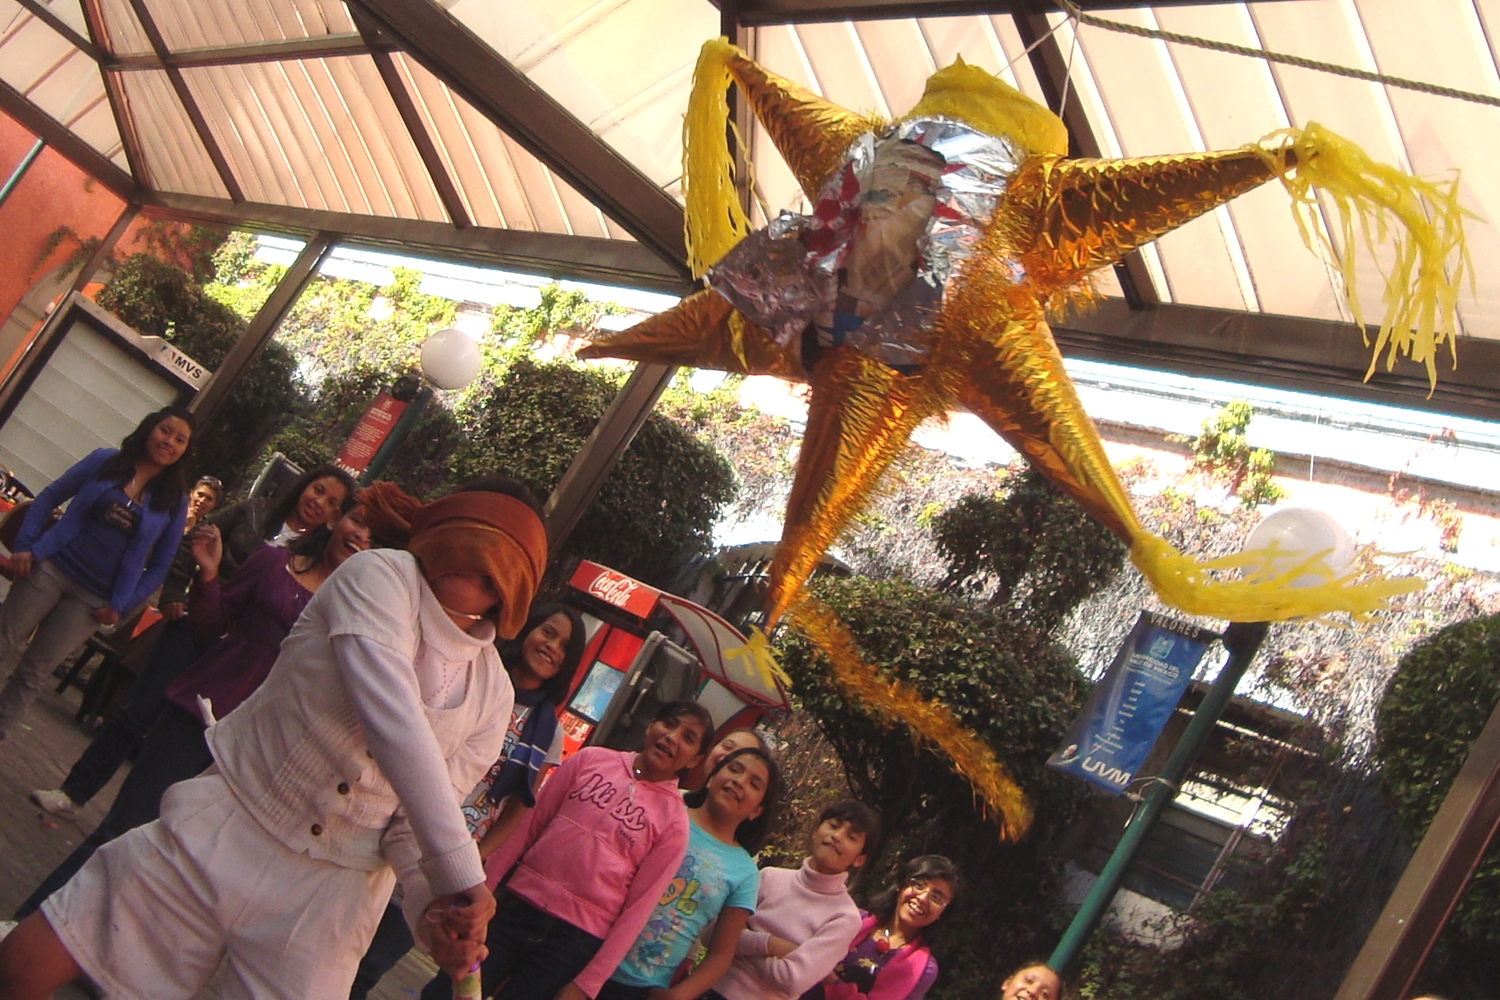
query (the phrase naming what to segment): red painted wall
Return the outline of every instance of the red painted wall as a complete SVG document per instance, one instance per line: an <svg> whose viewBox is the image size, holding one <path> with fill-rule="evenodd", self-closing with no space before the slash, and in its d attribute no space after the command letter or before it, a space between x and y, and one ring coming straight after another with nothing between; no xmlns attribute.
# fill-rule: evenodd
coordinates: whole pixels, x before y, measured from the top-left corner
<svg viewBox="0 0 1500 1000"><path fill-rule="evenodd" d="M76 239L66 239L42 258L51 234L67 225L81 239L104 236L126 206L123 200L53 149L45 148L0 211L0 319L6 318L33 284L50 270L67 260L79 248ZM21 162L37 138L9 116L0 111L0 184ZM140 230L151 221L139 215L116 247L123 255L145 249L138 239Z"/></svg>

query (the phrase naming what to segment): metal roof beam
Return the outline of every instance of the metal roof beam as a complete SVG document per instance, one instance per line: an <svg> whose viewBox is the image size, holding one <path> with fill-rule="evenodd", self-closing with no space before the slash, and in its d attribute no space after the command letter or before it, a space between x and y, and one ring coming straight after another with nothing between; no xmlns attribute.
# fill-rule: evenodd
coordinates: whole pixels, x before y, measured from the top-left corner
<svg viewBox="0 0 1500 1000"><path fill-rule="evenodd" d="M250 202L232 203L222 199L163 192L147 192L142 195L146 215L306 237L315 232L333 233L341 245L365 247L512 270L517 272L641 288L682 295L693 289L686 275L637 242L479 227L459 230L445 223L331 212Z"/></svg>
<svg viewBox="0 0 1500 1000"><path fill-rule="evenodd" d="M350 6L361 9L408 53L640 241L687 278L683 212L679 204L555 100L446 11L430 3L412 3L407 0L350 0Z"/></svg>
<svg viewBox="0 0 1500 1000"><path fill-rule="evenodd" d="M116 73L101 65L101 75L120 139L134 180L143 187L150 187L151 177L145 161L133 114ZM112 54L113 48L109 41L107 29L99 0L82 0L82 9L89 31L91 41L99 51Z"/></svg>
<svg viewBox="0 0 1500 1000"><path fill-rule="evenodd" d="M29 131L43 139L48 147L52 148L127 202L138 200L141 194L140 186L124 171L62 124L32 103L7 83L0 81L0 109Z"/></svg>
<svg viewBox="0 0 1500 1000"><path fill-rule="evenodd" d="M371 50L371 55L388 93L396 107L399 115L420 156L447 214L455 227L461 229L469 227L472 223L457 186L438 150L432 136L426 126L390 52L377 48L376 44L382 37L379 29L357 10L352 10L355 21Z"/></svg>
<svg viewBox="0 0 1500 1000"><path fill-rule="evenodd" d="M108 55L87 38L79 34L75 29L60 18L46 5L38 0L17 0L29 13L50 27L70 43L98 62L108 60Z"/></svg>
<svg viewBox="0 0 1500 1000"><path fill-rule="evenodd" d="M105 57L105 63L113 68L129 71L142 70L161 70L171 66L183 68L237 65L254 63L351 56L367 54L371 48L358 33L340 33L301 38L211 47L180 49L162 54L139 54Z"/></svg>
<svg viewBox="0 0 1500 1000"><path fill-rule="evenodd" d="M1039 3L1019 4L1011 16L1024 45L1031 49L1029 59L1047 102L1062 118L1069 134L1070 155L1094 158L1103 157L1104 150L1083 109L1076 87L1067 87L1068 60ZM1130 252L1114 269L1126 301L1134 308L1144 308L1161 300L1140 250ZM1063 96L1066 92L1067 102L1063 107Z"/></svg>
<svg viewBox="0 0 1500 1000"><path fill-rule="evenodd" d="M1352 323L1172 304L1134 311L1122 299L1106 298L1093 310L1054 325L1054 336L1064 356L1404 407L1492 420L1500 419L1500 385L1493 374L1500 369L1500 341L1465 337L1457 345L1462 364L1456 371L1442 358L1438 363L1438 384L1430 397L1425 370L1415 363L1403 362L1395 374L1385 372L1383 362L1368 381L1364 381L1371 355Z"/></svg>
<svg viewBox="0 0 1500 1000"><path fill-rule="evenodd" d="M241 202L245 200L244 193L226 157L179 68L170 64L165 66L165 72L177 97L189 119L232 201ZM129 0L131 6L157 56L165 61L169 51L167 44L144 0Z"/></svg>

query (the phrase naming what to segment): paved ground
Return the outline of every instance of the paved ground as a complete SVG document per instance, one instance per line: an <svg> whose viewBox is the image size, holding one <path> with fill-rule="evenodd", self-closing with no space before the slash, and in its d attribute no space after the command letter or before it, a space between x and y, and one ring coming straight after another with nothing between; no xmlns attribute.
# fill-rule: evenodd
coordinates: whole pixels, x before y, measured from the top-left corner
<svg viewBox="0 0 1500 1000"><path fill-rule="evenodd" d="M73 721L80 694L71 688L64 696L55 695L49 687L10 739L0 743L0 914L9 915L105 814L117 791L125 770L79 813L77 821L63 821L45 814L26 799L33 788L56 788L86 745L89 737ZM413 953L385 978L379 989L371 994L372 1000L411 1000L432 975L432 966ZM55 1000L81 1000L86 994L72 987L59 991ZM213 1000L219 995L211 987L200 1000Z"/></svg>

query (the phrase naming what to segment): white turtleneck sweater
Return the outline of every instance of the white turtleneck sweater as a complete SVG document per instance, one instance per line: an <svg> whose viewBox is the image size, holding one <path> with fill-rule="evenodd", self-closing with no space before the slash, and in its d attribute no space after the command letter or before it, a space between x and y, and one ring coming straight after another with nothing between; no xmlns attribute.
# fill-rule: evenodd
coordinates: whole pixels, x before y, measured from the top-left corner
<svg viewBox="0 0 1500 1000"><path fill-rule="evenodd" d="M736 956L729 970L713 988L727 1000L793 1000L827 976L845 955L860 926L860 913L846 890L847 874L825 875L814 871L806 859L799 870L768 868L761 871L757 907L739 941ZM771 935L798 943L796 949L784 958L771 957L766 949Z"/></svg>

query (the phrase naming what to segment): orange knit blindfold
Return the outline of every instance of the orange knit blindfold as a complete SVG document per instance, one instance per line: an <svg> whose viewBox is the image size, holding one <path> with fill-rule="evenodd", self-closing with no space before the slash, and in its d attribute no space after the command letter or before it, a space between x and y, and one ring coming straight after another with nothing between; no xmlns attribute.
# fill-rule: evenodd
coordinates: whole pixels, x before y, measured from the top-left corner
<svg viewBox="0 0 1500 1000"><path fill-rule="evenodd" d="M497 626L499 637L512 639L524 625L547 563L547 546L544 526L530 506L512 497L491 492L477 491L451 494L423 507L412 519L408 550L419 559L429 577L452 572L488 575L501 597Z"/></svg>

